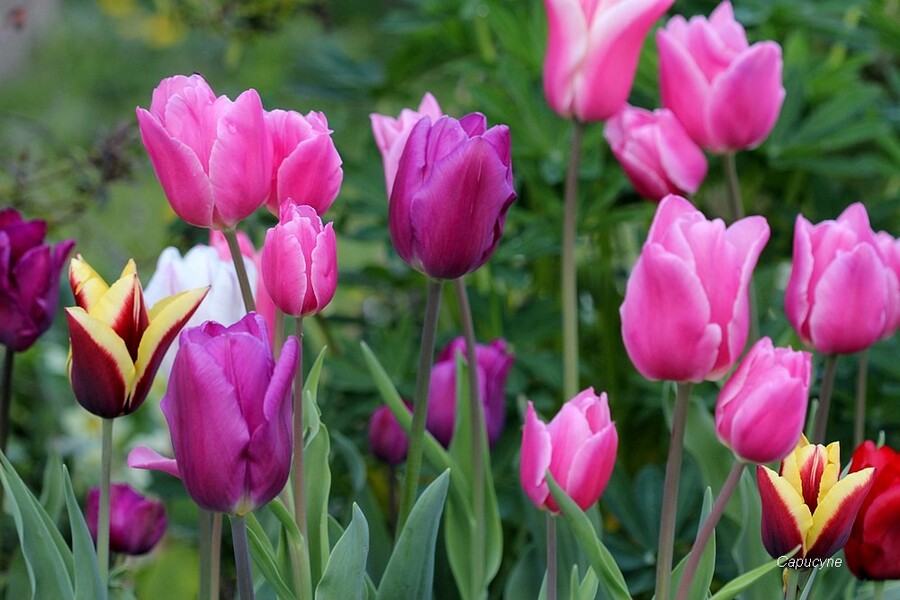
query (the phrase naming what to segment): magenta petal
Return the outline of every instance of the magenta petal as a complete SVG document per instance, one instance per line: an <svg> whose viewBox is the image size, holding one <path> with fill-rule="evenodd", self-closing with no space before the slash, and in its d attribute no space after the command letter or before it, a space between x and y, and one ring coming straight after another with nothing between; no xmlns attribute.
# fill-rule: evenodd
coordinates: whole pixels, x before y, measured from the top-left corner
<svg viewBox="0 0 900 600"><path fill-rule="evenodd" d="M332 224L328 223L321 233L317 235L316 244L312 252L311 259L312 267L310 277L311 287L315 295L315 306L310 309L319 312L329 304L333 297L336 289L338 274L336 238Z"/></svg>
<svg viewBox="0 0 900 600"><path fill-rule="evenodd" d="M343 179L342 162L330 135L314 134L309 139L302 141L290 155L282 162L277 175L277 189L279 201L285 201L289 199L294 203L312 206L320 214L324 213L331 205L338 194Z"/></svg>
<svg viewBox="0 0 900 600"><path fill-rule="evenodd" d="M430 382L426 421L427 430L445 447L449 447L455 428L456 404L456 376L455 359L451 358L437 363L432 367Z"/></svg>
<svg viewBox="0 0 900 600"><path fill-rule="evenodd" d="M760 463L768 463L782 460L796 447L805 421L807 404L805 395L807 391L799 380L784 381L784 377L769 373L775 379L765 382L761 382L750 390L732 419L731 440L731 449L740 457L746 461Z"/></svg>
<svg viewBox="0 0 900 600"><path fill-rule="evenodd" d="M602 494L611 476L615 463L618 445L618 438L616 428L612 423L585 441L575 456L568 472L568 480L564 487L572 498L583 510L587 510Z"/></svg>
<svg viewBox="0 0 900 600"><path fill-rule="evenodd" d="M180 474L176 460L164 457L153 450L145 446L139 446L132 449L127 456L127 464L130 468L152 470L164 472L176 477L180 478Z"/></svg>
<svg viewBox="0 0 900 600"><path fill-rule="evenodd" d="M793 258L791 274L785 292L785 312L788 320L802 341L807 344L811 343L808 322L811 304L810 284L815 263L813 255L811 237L812 225L802 215L798 215L796 219L793 243Z"/></svg>
<svg viewBox="0 0 900 600"><path fill-rule="evenodd" d="M545 95L551 108L559 114L566 117L571 116L574 108L574 80L579 64L584 58L588 42L588 27L587 18L579 2L568 0L544 0L548 21L548 43L543 72L543 82Z"/></svg>
<svg viewBox="0 0 900 600"><path fill-rule="evenodd" d="M410 133L399 162L392 190L389 191L389 226L392 242L399 255L408 263L415 265L413 251L415 241L410 219L410 213L414 193L421 187L426 167L425 153L431 126L431 118L425 117L418 122Z"/></svg>
<svg viewBox="0 0 900 600"><path fill-rule="evenodd" d="M710 88L710 84L686 48L673 38L669 31L662 29L657 31L656 38L659 54L659 75L661 100L663 105L674 113L692 139L702 147L709 147L711 141L707 126L706 101Z"/></svg>
<svg viewBox="0 0 900 600"><path fill-rule="evenodd" d="M536 416L532 403L528 401L522 440L520 463L520 478L522 486L526 494L538 508L543 508L546 503L553 510L559 510L555 503L549 495L549 489L545 476L550 465L552 449L550 435L544 423Z"/></svg>
<svg viewBox="0 0 900 600"><path fill-rule="evenodd" d="M693 194L698 190L706 175L708 166L706 158L702 150L695 144L673 113L665 109L657 110L659 126L656 130L656 138L659 151L659 159L667 176L678 189L684 192Z"/></svg>

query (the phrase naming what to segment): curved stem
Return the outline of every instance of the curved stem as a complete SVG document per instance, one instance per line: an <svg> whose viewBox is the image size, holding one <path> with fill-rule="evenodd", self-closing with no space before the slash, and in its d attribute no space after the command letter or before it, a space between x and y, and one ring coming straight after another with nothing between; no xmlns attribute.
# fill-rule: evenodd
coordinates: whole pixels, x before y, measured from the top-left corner
<svg viewBox="0 0 900 600"><path fill-rule="evenodd" d="M113 419L102 419L101 466L100 489L100 496L98 512L97 549L98 565L102 588L107 590L108 584L109 560L110 504L110 480L112 445Z"/></svg>
<svg viewBox="0 0 900 600"><path fill-rule="evenodd" d="M666 467L657 559L656 586L656 597L662 599L669 598L669 591L673 557L678 492L682 459L684 433L692 384L687 382L677 384L677 391L673 415L672 430Z"/></svg>
<svg viewBox="0 0 900 600"><path fill-rule="evenodd" d="M307 530L305 484L304 455L303 399L303 370L302 359L303 317L296 317L295 334L299 343L300 364L295 372L293 395L293 459L292 466L293 500L295 520L305 542L308 535Z"/></svg>
<svg viewBox="0 0 900 600"><path fill-rule="evenodd" d="M249 280L235 229L225 229L223 233L229 249L238 279L246 311L249 312L255 310L255 303L253 297L253 291L250 286Z"/></svg>
<svg viewBox="0 0 900 600"><path fill-rule="evenodd" d="M237 582L240 593L240 600L254 600L254 593L245 518L237 515L230 515L231 526L237 576Z"/></svg>
<svg viewBox="0 0 900 600"><path fill-rule="evenodd" d="M555 516L548 510L546 520L547 552L547 589L546 600L557 600L557 537Z"/></svg>
<svg viewBox="0 0 900 600"><path fill-rule="evenodd" d="M690 552L688 561L682 574L675 600L687 600L689 592L702 556L708 543L714 532L716 526L725 510L728 502L739 482L746 463L742 461L735 461L723 486L716 501L701 528Z"/></svg>
<svg viewBox="0 0 900 600"><path fill-rule="evenodd" d="M857 375L854 434L854 448L858 447L865 439L866 401L866 394L869 357L869 353L868 348L863 350L859 354L859 363Z"/></svg>
<svg viewBox="0 0 900 600"><path fill-rule="evenodd" d="M836 372L837 355L831 354L825 357L824 362L824 366L823 377L820 389L818 410L817 411L813 436L812 443L819 444L824 443L825 436L834 380Z"/></svg>
<svg viewBox="0 0 900 600"><path fill-rule="evenodd" d="M578 176L585 125L577 120L573 122L573 129L570 154L564 194L564 213L563 217L561 281L562 292L563 374L563 396L567 399L573 397L579 391L578 368L579 358L578 331L577 266L575 244L577 229L578 197Z"/></svg>
<svg viewBox="0 0 900 600"><path fill-rule="evenodd" d="M10 410L12 398L12 378L15 352L10 348L6 346L2 375L2 383L0 383L0 450L5 454L7 447L7 440L10 427L9 421L10 417Z"/></svg>
<svg viewBox="0 0 900 600"><path fill-rule="evenodd" d="M424 322L421 342L409 445L406 469L398 519L397 536L401 533L415 501L421 469L424 441L426 415L434 348L443 281L429 279Z"/></svg>

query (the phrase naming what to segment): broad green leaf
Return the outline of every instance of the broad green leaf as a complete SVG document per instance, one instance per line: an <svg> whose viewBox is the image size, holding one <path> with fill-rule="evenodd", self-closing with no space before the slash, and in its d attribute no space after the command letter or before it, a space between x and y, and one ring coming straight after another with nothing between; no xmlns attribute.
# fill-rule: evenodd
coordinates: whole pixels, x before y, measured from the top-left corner
<svg viewBox="0 0 900 600"><path fill-rule="evenodd" d="M313 587L310 570L309 557L306 545L291 512L285 507L280 498L276 498L267 505L282 527L279 533L279 546L276 553L277 564L281 566L281 573L296 574L287 579L292 583L298 597L305 598L311 597Z"/></svg>
<svg viewBox="0 0 900 600"><path fill-rule="evenodd" d="M246 518L248 540L251 558L258 572L272 588L281 599L289 600L297 597L289 587L279 569L275 549L259 522L254 515L250 514Z"/></svg>
<svg viewBox="0 0 900 600"><path fill-rule="evenodd" d="M197 549L192 545L186 545L173 536L169 536L166 540L165 551L155 553L150 561L140 562L138 568L131 573L135 579L135 594L138 599L175 598L197 598L199 582L199 559Z"/></svg>
<svg viewBox="0 0 900 600"><path fill-rule="evenodd" d="M80 508L75 497L68 471L63 466L65 501L71 530L74 571L75 599L80 600L95 600L107 598L107 591L101 582L94 543Z"/></svg>
<svg viewBox="0 0 900 600"><path fill-rule="evenodd" d="M709 587L714 573L716 553L715 532L713 531L703 553L688 594L689 600L705 600L709 595ZM711 488L707 487L705 491L698 528L698 535L712 508L713 501ZM672 573L670 589L673 595L678 589L683 572L686 567L690 553L681 560Z"/></svg>
<svg viewBox="0 0 900 600"><path fill-rule="evenodd" d="M314 588L321 577L331 551L329 539L328 512L328 502L331 483L331 474L329 462L330 442L327 428L323 424L307 442L304 456L306 488L307 510L307 528L311 581Z"/></svg>
<svg viewBox="0 0 900 600"><path fill-rule="evenodd" d="M63 463L60 455L55 452L51 451L48 456L43 475L41 493L39 497L40 502L53 522L57 522L65 502L63 487L63 479L62 475Z"/></svg>
<svg viewBox="0 0 900 600"><path fill-rule="evenodd" d="M425 489L414 506L398 540L381 581L377 596L377 600L392 600L430 598L433 587L434 557L440 520L447 494L450 475L449 471L445 471Z"/></svg>
<svg viewBox="0 0 900 600"><path fill-rule="evenodd" d="M302 399L304 412L303 417L304 432L308 431L310 438L316 434L321 423L320 418L320 412L317 401L318 385L325 357L326 348L324 346L319 353L304 382Z"/></svg>
<svg viewBox="0 0 900 600"><path fill-rule="evenodd" d="M774 559L734 579L721 588L717 593L712 596L711 600L731 600L755 583L762 576L778 567L778 559ZM785 556L785 558L790 558L799 550L799 546Z"/></svg>
<svg viewBox="0 0 900 600"><path fill-rule="evenodd" d="M583 580L579 580L579 570L577 565L573 565L571 574L570 589L570 596L571 600L594 600L599 588L599 580L596 574L592 568L588 565L586 574Z"/></svg>
<svg viewBox="0 0 900 600"><path fill-rule="evenodd" d="M361 600L366 597L366 564L369 546L368 525L364 515L358 506L354 503L352 520L336 544L330 556L321 580L317 586L315 596L316 600Z"/></svg>

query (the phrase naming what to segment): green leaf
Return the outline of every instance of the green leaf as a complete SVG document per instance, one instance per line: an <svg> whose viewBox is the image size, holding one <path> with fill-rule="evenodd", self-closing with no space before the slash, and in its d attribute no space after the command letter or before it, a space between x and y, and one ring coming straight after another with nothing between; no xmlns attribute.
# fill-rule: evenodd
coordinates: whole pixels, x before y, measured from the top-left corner
<svg viewBox="0 0 900 600"><path fill-rule="evenodd" d="M329 462L330 442L327 428L323 424L307 442L304 456L306 487L307 511L307 528L311 581L314 589L322 576L331 551L328 532L328 502L331 483L331 474Z"/></svg>
<svg viewBox="0 0 900 600"><path fill-rule="evenodd" d="M450 475L449 471L445 471L425 489L414 506L398 540L381 581L377 596L377 600L391 600L429 598L433 590L434 556L440 520L447 494Z"/></svg>
<svg viewBox="0 0 900 600"><path fill-rule="evenodd" d="M583 580L579 581L579 570L577 565L573 565L571 574L570 591L570 596L571 600L595 600L599 586L599 580L596 574L592 568L588 565L586 574Z"/></svg>
<svg viewBox="0 0 900 600"><path fill-rule="evenodd" d="M279 569L275 549L259 522L253 514L249 514L246 519L247 527L247 534L251 558L258 572L272 588L281 599L290 600L297 597L289 587Z"/></svg>
<svg viewBox="0 0 900 600"><path fill-rule="evenodd" d="M690 588L688 596L689 600L705 600L709 595L709 588L714 574L716 553L715 533L714 530L705 548ZM707 487L705 491L698 527L698 535L712 508L713 501L711 488ZM672 573L670 588L673 594L677 591L684 570L690 555L690 553L681 560Z"/></svg>
<svg viewBox="0 0 900 600"><path fill-rule="evenodd" d="M319 353L304 382L302 399L304 412L303 417L303 422L304 432L308 431L310 438L316 434L321 423L320 416L320 411L317 402L318 385L325 357L326 348L324 346Z"/></svg>
<svg viewBox="0 0 900 600"><path fill-rule="evenodd" d="M748 469L744 471L739 486L742 510L740 522L740 531L732 549L732 553L739 572L748 572L751 565L757 565L762 564L768 560L769 556L763 544L760 533L761 521L761 502L757 486L754 477ZM751 588L746 590L743 595L746 600L767 600L777 597L781 594L782 584L779 577L773 576L767 577L759 577Z"/></svg>
<svg viewBox="0 0 900 600"><path fill-rule="evenodd" d="M774 569L778 568L778 559L775 559L752 570L734 579L721 588L717 593L712 596L711 600L731 600L747 589L761 577ZM800 548L799 546L785 556L785 558L791 558Z"/></svg>
<svg viewBox="0 0 900 600"><path fill-rule="evenodd" d="M546 477L552 496L561 510L564 517L572 529L579 544L585 552L592 567L603 583L607 595L613 600L630 600L631 598L623 576L613 557L597 535L588 517L581 509L559 486L548 471Z"/></svg>
<svg viewBox="0 0 900 600"><path fill-rule="evenodd" d="M63 463L60 455L55 452L51 451L48 456L46 465L44 470L40 498L40 502L53 522L57 522L65 502L62 473Z"/></svg>
<svg viewBox="0 0 900 600"><path fill-rule="evenodd" d="M727 479L733 460L733 455L724 445L719 442L716 432L714 419L699 398L693 397L689 403L684 440L684 446L696 460L703 475L704 483L714 489L721 489ZM730 502L724 513L737 522L740 517L740 507L737 502Z"/></svg>
<svg viewBox="0 0 900 600"><path fill-rule="evenodd" d="M365 517L358 506L354 503L352 520L334 547L316 591L315 596L316 600L361 600L366 597L366 588L365 575L369 544L368 525Z"/></svg>
<svg viewBox="0 0 900 600"><path fill-rule="evenodd" d="M101 582L94 543L80 508L75 497L68 471L63 466L65 501L71 530L74 567L75 598L79 600L95 600L107 597L107 591Z"/></svg>

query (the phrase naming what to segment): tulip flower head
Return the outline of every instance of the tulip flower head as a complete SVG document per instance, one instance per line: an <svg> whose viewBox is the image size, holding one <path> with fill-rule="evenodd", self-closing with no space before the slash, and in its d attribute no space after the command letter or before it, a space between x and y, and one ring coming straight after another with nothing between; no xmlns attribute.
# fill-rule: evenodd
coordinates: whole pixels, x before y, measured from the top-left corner
<svg viewBox="0 0 900 600"><path fill-rule="evenodd" d="M592 388L588 388L564 404L559 413L547 425L537 417L532 403L528 402L522 441L520 472L521 483L526 494L538 508L559 512L559 508L550 493L546 477L548 470L562 489L584 510L597 501L607 485L615 463L618 441L615 425L611 420L607 398L605 392L598 397Z"/></svg>
<svg viewBox="0 0 900 600"><path fill-rule="evenodd" d="M136 112L143 143L149 155L157 176L175 213L186 222L196 226L217 229L229 229L251 214L268 199L272 182L273 145L266 126L265 114L258 93L252 89L244 91L234 102L224 96L217 97L201 75L195 74L188 77L178 75L162 80L153 93L150 109L137 108Z"/></svg>
<svg viewBox="0 0 900 600"><path fill-rule="evenodd" d="M110 519L109 544L112 552L134 556L145 554L154 548L165 532L167 525L165 506L162 502L147 499L128 485L121 483L115 483L110 486ZM95 487L88 491L85 515L88 528L96 543L99 507L100 487Z"/></svg>
<svg viewBox="0 0 900 600"><path fill-rule="evenodd" d="M0 344L15 352L27 350L51 326L58 302L60 271L74 245L74 240L67 240L54 247L44 242L47 228L46 222L39 220L24 221L14 208L0 209Z"/></svg>
<svg viewBox="0 0 900 600"><path fill-rule="evenodd" d="M624 301L620 309L623 339L628 354L638 371L649 380L698 381L718 379L728 372L744 348L749 328L749 282L757 260L769 237L769 226L763 217L753 216L742 219L727 227L721 219L709 221L686 199L671 194L660 202L646 241L627 283Z"/></svg>
<svg viewBox="0 0 900 600"><path fill-rule="evenodd" d="M503 124L487 129L484 115L473 113L458 120L445 116L433 122L429 117L421 118L411 131L399 163L396 178L390 195L389 224L392 242L399 255L414 268L433 278L454 279L476 270L490 258L500 240L508 209L516 197L513 187L509 131Z"/></svg>
<svg viewBox="0 0 900 600"><path fill-rule="evenodd" d="M574 117L585 122L607 120L623 106L631 90L643 41L653 24L672 4L674 0L544 0L548 20L548 45L544 65L544 93L552 109L563 117Z"/></svg>
<svg viewBox="0 0 900 600"><path fill-rule="evenodd" d="M665 28L657 31L656 38L659 54L659 73L662 104L674 113L696 143L714 152L721 153L756 147L764 141L776 123L785 95L782 79L782 62L781 47L773 41L764 41L749 45L743 28L734 18L731 3L726 0L715 9L708 19L698 16L686 21L680 14L671 18Z"/></svg>
<svg viewBox="0 0 900 600"><path fill-rule="evenodd" d="M370 451L375 457L389 465L394 466L401 463L406 459L409 443L408 437L388 406L381 406L373 412L370 418L367 432Z"/></svg>
<svg viewBox="0 0 900 600"><path fill-rule="evenodd" d="M877 448L873 442L867 440L857 448L853 455L850 473L855 473L871 467L875 468L874 482L858 513L844 550L848 567L857 578L872 580L895 580L900 578L900 503L900 454L887 446Z"/></svg>
<svg viewBox="0 0 900 600"><path fill-rule="evenodd" d="M892 269L890 258L885 256L871 228L865 207L858 202L848 207L837 219L813 225L801 215L797 217L794 235L793 265L785 296L785 311L788 319L802 341L823 354L844 354L857 352L867 347L891 331L900 302L900 290L897 273Z"/></svg>
<svg viewBox="0 0 900 600"><path fill-rule="evenodd" d="M841 464L839 443L835 442L827 446L811 444L802 435L799 444L782 462L779 474L763 465L757 466L757 477L762 506L762 523L761 528L763 543L770 555L776 558L786 555L799 545L800 549L795 558L828 558L844 546L848 538L856 516L874 481L874 468L865 468L840 479Z"/></svg>
<svg viewBox="0 0 900 600"><path fill-rule="evenodd" d="M77 400L88 411L103 418L113 418L131 413L138 409L145 399L158 368L172 341L206 296L208 287L187 291L163 298L148 309L133 259L127 263L118 280L110 286L78 255L70 263L69 278L77 306L66 308L71 344L71 352L68 368L70 380Z"/></svg>
<svg viewBox="0 0 900 600"><path fill-rule="evenodd" d="M182 332L167 391L161 406L170 430L175 459L167 459L144 447L138 447L129 454L128 463L130 467L160 470L181 478L193 501L204 510L243 515L267 503L283 489L290 471L292 440L291 384L298 365L299 352L297 339L290 335L275 362L265 322L257 313L251 312L229 328L212 321Z"/></svg>
<svg viewBox="0 0 900 600"><path fill-rule="evenodd" d="M879 231L876 235L876 241L880 249L886 265L894 272L899 287L900 285L900 239L895 238L885 231ZM900 301L898 301L893 311L893 316L890 320L889 324L883 337L888 337L894 334L900 326ZM900 292L898 292L896 297L900 298Z"/></svg>

